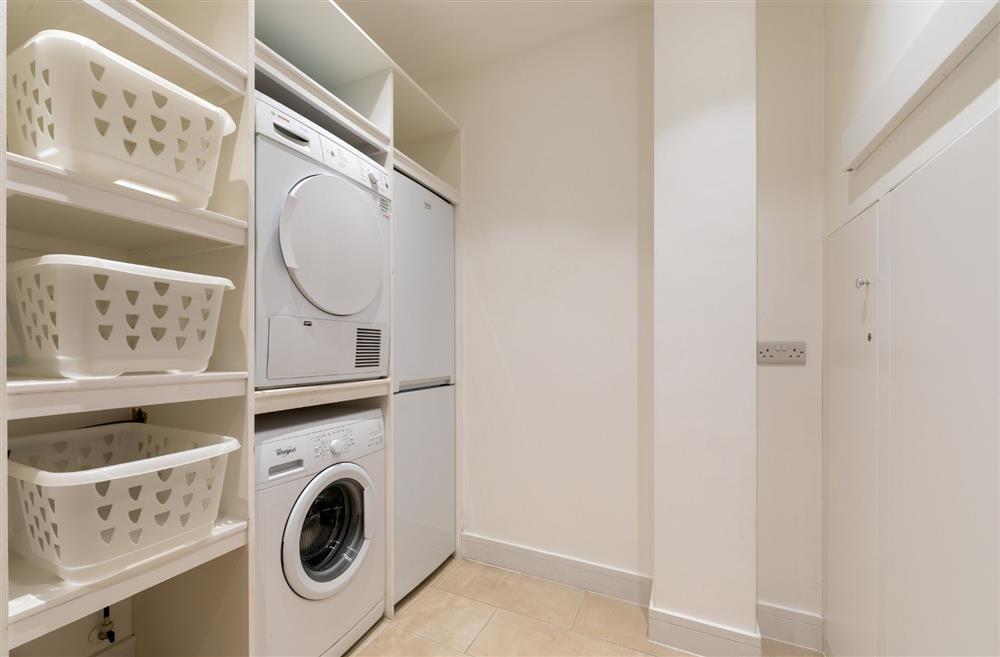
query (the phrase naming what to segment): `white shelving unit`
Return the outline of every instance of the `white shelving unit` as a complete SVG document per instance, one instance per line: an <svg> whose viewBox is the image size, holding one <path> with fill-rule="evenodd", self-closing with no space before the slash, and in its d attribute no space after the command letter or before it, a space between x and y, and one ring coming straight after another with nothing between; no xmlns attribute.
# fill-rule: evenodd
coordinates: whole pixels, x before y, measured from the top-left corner
<svg viewBox="0 0 1000 657"><path fill-rule="evenodd" d="M190 209L174 201L123 186L91 180L45 163L15 154L7 153L7 183L8 205L14 207L8 229L50 236L55 238L98 243L125 250L135 250L177 241L186 236L201 238L206 242L205 246L217 245L246 246L248 221L206 210Z"/></svg>
<svg viewBox="0 0 1000 657"><path fill-rule="evenodd" d="M372 146L379 149L387 149L391 142L390 133L379 126L335 95L330 90L308 76L284 58L258 39L255 46L256 70L262 72L299 99L306 102L316 111L338 124L348 126Z"/></svg>
<svg viewBox="0 0 1000 657"><path fill-rule="evenodd" d="M9 648L14 648L70 623L92 611L129 597L184 572L246 545L248 533L248 521L222 517L216 522L209 537L178 548L149 562L141 563L111 578L92 584L71 584L60 579L18 557L11 559L9 614Z"/></svg>
<svg viewBox="0 0 1000 657"><path fill-rule="evenodd" d="M244 94L246 88L247 70L208 47L136 0L67 0L60 2L49 2L45 0L26 0L9 3L8 30L8 48L15 47L43 29L64 29L93 39L102 45L216 104L223 104Z"/></svg>
<svg viewBox="0 0 1000 657"><path fill-rule="evenodd" d="M401 146L434 138L458 133L460 128L455 120L425 91L403 70L396 66L394 78L394 136L397 144Z"/></svg>
<svg viewBox="0 0 1000 657"><path fill-rule="evenodd" d="M336 3L329 0L290 3L279 0L257 0L255 35L264 45L290 62L319 87L325 89L338 99L337 104L346 103L377 126L385 136L392 134L392 85L389 74L395 67L391 59Z"/></svg>
<svg viewBox="0 0 1000 657"><path fill-rule="evenodd" d="M378 379L374 380L263 390L255 391L255 413L261 414L298 408L366 399L388 395L392 392L390 379Z"/></svg>
<svg viewBox="0 0 1000 657"><path fill-rule="evenodd" d="M65 379L33 379L10 376L7 382L7 419L11 420L103 410L115 408L147 406L157 404L235 397L247 394L247 372L205 372L196 375L173 374L143 374L104 379L79 380Z"/></svg>
<svg viewBox="0 0 1000 657"><path fill-rule="evenodd" d="M48 379L12 376L3 381L2 427L15 435L127 419L131 408L144 407L154 422L236 436L242 446L228 461L219 518L210 535L88 585L72 585L14 555L3 572L0 603L8 612L0 621L0 655L111 605L131 598L143 604L127 605L135 634L152 638L158 623L187 627L168 641L161 639L156 646L174 654L207 655L219 653L204 636L225 636L232 652L247 653L250 643L248 536L252 512L252 337L245 329L252 317L253 88L252 4L224 2L198 3L122 0L68 0L61 2L27 1L3 4L6 22L5 54L42 29L64 29L89 38L215 104L222 105L237 123L237 130L224 141L214 193L207 209L196 209L137 190L98 181L13 153L0 160L5 188L0 209L5 273L7 261L40 253L79 253L228 277L238 286L224 298L215 350L208 371L196 375L144 374L92 380ZM203 579L225 582L243 602L191 619L182 616L204 600L202 588L182 578L195 568ZM67 633L59 641L87 652L86 638ZM0 547L6 563L7 537L4 531ZM6 497L6 459L0 484ZM3 454L7 451L6 432L0 438Z"/></svg>
<svg viewBox="0 0 1000 657"><path fill-rule="evenodd" d="M431 189L455 205L460 202L460 195L458 189L429 171L397 148L394 152L394 167Z"/></svg>
<svg viewBox="0 0 1000 657"><path fill-rule="evenodd" d="M0 454L8 451L8 428L14 436L127 419L132 408L142 407L154 422L238 437L242 447L229 458L220 516L209 537L148 560L100 582L73 586L15 556L7 565L7 534L0 531L0 607L9 610L0 620L0 656L46 634L71 631L76 621L127 599L139 653L192 655L252 654L253 529L253 416L302 407L358 401L384 410L389 471L388 512L391 518L392 384L388 379L255 391L253 387L254 301L253 232L254 134L253 94L257 80L298 100L320 122L386 166L396 165L456 203L459 197L458 126L337 4L328 0L290 3L277 0L21 0L0 5L0 32L4 54L43 29L64 29L87 37L213 103L223 106L237 122L237 131L225 140L210 209L198 210L136 190L96 181L14 153L0 159L0 289L5 286L6 261L40 253L77 253L228 277L238 286L225 296L215 349L208 371L197 375L145 374L90 380L6 377L6 329L0 329L0 389ZM0 461L0 495L6 496L6 459ZM0 505L0 526L7 527L5 497ZM0 78L6 82L5 57L0 60ZM227 596L223 605L206 587Z"/></svg>

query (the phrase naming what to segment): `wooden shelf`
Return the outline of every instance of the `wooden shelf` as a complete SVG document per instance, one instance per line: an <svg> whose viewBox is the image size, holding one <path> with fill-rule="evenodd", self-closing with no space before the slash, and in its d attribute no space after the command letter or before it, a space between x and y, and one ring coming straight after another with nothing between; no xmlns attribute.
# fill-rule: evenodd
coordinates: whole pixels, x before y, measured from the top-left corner
<svg viewBox="0 0 1000 657"><path fill-rule="evenodd" d="M391 394L391 383L389 379L372 380L309 386L304 386L255 391L255 414L262 414L284 410L384 396Z"/></svg>
<svg viewBox="0 0 1000 657"><path fill-rule="evenodd" d="M184 242L184 251L189 252L225 245L243 246L247 243L248 225L245 221L206 210L191 209L168 199L111 183L96 181L30 158L7 153L8 228L14 231L44 235L62 240L101 244L105 247L132 250L159 247L193 237L205 243Z"/></svg>
<svg viewBox="0 0 1000 657"><path fill-rule="evenodd" d="M453 204L458 204L460 200L460 195L457 189L416 162L397 148L394 152L394 167L427 187Z"/></svg>
<svg viewBox="0 0 1000 657"><path fill-rule="evenodd" d="M120 601L247 544L247 520L219 518L210 536L134 566L110 578L91 584L71 584L40 568L12 553L9 565L10 574L8 611L9 627L9 648L16 647L74 621L88 614Z"/></svg>
<svg viewBox="0 0 1000 657"><path fill-rule="evenodd" d="M403 70L397 66L394 75L393 90L394 112L394 123L393 134L395 144L404 148L409 144L457 132L461 129L457 122Z"/></svg>
<svg viewBox="0 0 1000 657"><path fill-rule="evenodd" d="M255 65L256 69L327 118L357 133L373 146L384 151L390 143L390 135L373 122L350 106L325 87L310 77L261 41L257 39L255 53ZM281 103L283 98L274 98Z"/></svg>
<svg viewBox="0 0 1000 657"><path fill-rule="evenodd" d="M135 0L70 0L59 2L44 0L24 0L8 4L8 48L16 48L42 29L64 29L85 36L211 102L221 105L246 93L247 71L221 55Z"/></svg>
<svg viewBox="0 0 1000 657"><path fill-rule="evenodd" d="M210 372L196 374L141 374L102 379L75 380L71 379L35 379L9 375L7 385L7 418L11 420L90 411L238 396L246 395L247 372Z"/></svg>

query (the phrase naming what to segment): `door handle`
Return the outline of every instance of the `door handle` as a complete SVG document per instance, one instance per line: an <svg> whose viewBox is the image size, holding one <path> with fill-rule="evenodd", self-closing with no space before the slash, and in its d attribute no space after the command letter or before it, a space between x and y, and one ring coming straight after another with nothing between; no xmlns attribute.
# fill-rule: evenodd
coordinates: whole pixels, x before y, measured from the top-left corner
<svg viewBox="0 0 1000 657"><path fill-rule="evenodd" d="M855 281L855 287L859 289L868 287L872 284L870 280L862 277L858 277Z"/></svg>

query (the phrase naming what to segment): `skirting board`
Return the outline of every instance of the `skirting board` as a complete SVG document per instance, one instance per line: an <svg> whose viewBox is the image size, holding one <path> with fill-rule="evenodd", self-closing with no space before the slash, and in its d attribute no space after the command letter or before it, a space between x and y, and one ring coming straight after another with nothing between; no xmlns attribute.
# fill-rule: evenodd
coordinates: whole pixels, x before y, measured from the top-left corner
<svg viewBox="0 0 1000 657"><path fill-rule="evenodd" d="M462 536L462 557L539 577L645 606L649 603L651 579L640 574L523 546L492 539L465 532Z"/></svg>
<svg viewBox="0 0 1000 657"><path fill-rule="evenodd" d="M649 636L650 640L687 653L704 657L761 657L761 639L759 634L753 634L650 607L649 612Z"/></svg>
<svg viewBox="0 0 1000 657"><path fill-rule="evenodd" d="M806 648L819 652L823 651L823 619L821 615L764 602L758 602L757 609L760 632L763 637Z"/></svg>

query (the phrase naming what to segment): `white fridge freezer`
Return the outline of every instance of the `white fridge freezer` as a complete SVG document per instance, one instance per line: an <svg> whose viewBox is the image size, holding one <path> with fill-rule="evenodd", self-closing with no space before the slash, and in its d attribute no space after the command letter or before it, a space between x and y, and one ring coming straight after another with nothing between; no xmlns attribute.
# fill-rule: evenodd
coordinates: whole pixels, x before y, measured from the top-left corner
<svg viewBox="0 0 1000 657"><path fill-rule="evenodd" d="M394 603L402 599L454 553L456 541L455 494L455 475L454 386L448 385L397 393L393 401L395 458L394 486L395 522L394 547L395 568L394 585Z"/></svg>
<svg viewBox="0 0 1000 657"><path fill-rule="evenodd" d="M397 172L394 178L394 195L392 221L394 252L394 315L393 377L396 390L453 383L455 364L455 287L454 210L451 204L406 176Z"/></svg>
<svg viewBox="0 0 1000 657"><path fill-rule="evenodd" d="M394 254L393 373L395 391L393 412L394 442L394 602L398 602L443 563L456 549L455 497L456 493L455 433L455 334L454 209L447 201L397 171L394 178L393 225Z"/></svg>

